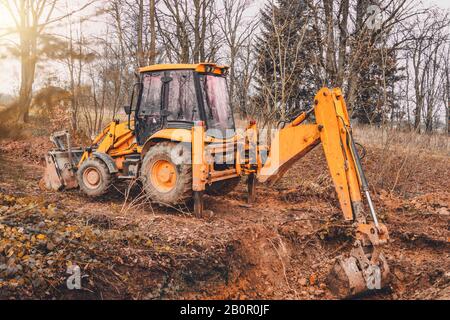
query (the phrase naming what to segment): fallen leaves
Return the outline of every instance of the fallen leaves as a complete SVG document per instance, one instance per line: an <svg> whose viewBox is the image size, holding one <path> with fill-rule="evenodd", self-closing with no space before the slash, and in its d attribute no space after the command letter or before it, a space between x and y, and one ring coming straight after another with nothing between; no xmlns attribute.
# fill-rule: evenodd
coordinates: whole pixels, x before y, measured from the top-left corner
<svg viewBox="0 0 450 320"><path fill-rule="evenodd" d="M84 292L95 293L99 292L98 286L105 286L108 292L112 287L118 296L140 296L135 291L143 289L135 284L142 282L141 271L143 267L150 272L157 272L180 273L185 271L176 265L188 264L191 259L200 258L209 252L200 246L198 251L192 250L191 246L197 245L191 241L188 246L175 237L159 238L151 238L143 232L125 228L113 228L109 220L107 229L102 228L103 225L90 224L92 218L69 215L63 205L48 204L35 198L6 195L0 192L0 205L3 209L0 213L0 288L0 298L54 297L63 296L69 291L66 285L68 266L76 264L82 269L83 275L90 276L82 283ZM120 284L112 283L113 279L118 279ZM210 250L225 250L219 247ZM126 283L124 279L134 279ZM185 267L192 271L191 265ZM124 291L117 289L118 284ZM160 281L167 281L166 276ZM159 294L154 292L155 298ZM161 285L162 290L165 286Z"/></svg>
<svg viewBox="0 0 450 320"><path fill-rule="evenodd" d="M0 194L0 202L2 206L0 212L0 281L2 288L17 289L21 288L25 292L31 293L35 290L43 290L47 292L47 283L63 284L67 275L65 274L67 261L74 260L87 264L93 261L97 253L88 249L100 249L100 243L90 227L84 226L81 222L77 225L73 224L67 216L54 205L48 205L23 197Z"/></svg>
<svg viewBox="0 0 450 320"><path fill-rule="evenodd" d="M47 237L43 234L40 234L35 237L39 240L45 240L46 238Z"/></svg>

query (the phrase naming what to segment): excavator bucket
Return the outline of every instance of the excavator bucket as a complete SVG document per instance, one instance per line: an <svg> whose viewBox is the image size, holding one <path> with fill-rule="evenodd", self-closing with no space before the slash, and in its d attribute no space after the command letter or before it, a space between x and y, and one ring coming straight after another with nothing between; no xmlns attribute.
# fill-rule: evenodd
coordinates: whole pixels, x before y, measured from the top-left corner
<svg viewBox="0 0 450 320"><path fill-rule="evenodd" d="M50 139L54 144L56 148L48 153L45 157L46 167L44 175L39 184L40 188L44 190L48 190L57 191L78 188L78 183L76 177L76 170L77 164L83 154L83 150L80 148L72 149L70 146L70 135L66 132L59 132L52 135ZM67 138L65 143L62 138Z"/></svg>
<svg viewBox="0 0 450 320"><path fill-rule="evenodd" d="M360 245L351 250L350 254L341 256L336 258L336 262L327 278L327 282L331 291L337 296L341 298L345 298L354 296L370 290L378 290L383 288L388 284L390 275L389 266L383 253L379 252L375 262L370 260L374 253L368 255Z"/></svg>

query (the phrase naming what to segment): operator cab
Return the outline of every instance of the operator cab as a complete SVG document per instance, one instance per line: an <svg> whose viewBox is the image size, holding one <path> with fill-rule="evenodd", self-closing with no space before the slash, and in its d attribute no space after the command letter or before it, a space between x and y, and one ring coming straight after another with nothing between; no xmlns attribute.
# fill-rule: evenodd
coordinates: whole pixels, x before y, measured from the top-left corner
<svg viewBox="0 0 450 320"><path fill-rule="evenodd" d="M148 139L159 130L169 128L186 129L190 130L196 121L204 121L209 135L218 138L228 138L234 135L235 126L232 109L229 101L226 76L228 68L212 64L199 64L195 65L155 65L140 69L140 82L134 86L131 108L126 108L127 115L131 115L132 111L136 112L134 118L136 137L139 145L143 145Z"/></svg>

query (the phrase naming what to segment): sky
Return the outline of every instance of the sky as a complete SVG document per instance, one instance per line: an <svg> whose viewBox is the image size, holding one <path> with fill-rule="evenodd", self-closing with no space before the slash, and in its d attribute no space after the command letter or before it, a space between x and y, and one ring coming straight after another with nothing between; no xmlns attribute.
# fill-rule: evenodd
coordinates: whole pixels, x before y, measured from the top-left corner
<svg viewBox="0 0 450 320"><path fill-rule="evenodd" d="M0 94L4 93L11 94L17 94L19 85L20 75L20 63L16 60L10 59L0 59L0 71L1 69L0 78ZM9 26L13 25L14 22L7 12L2 8L0 8L0 35L4 34ZM431 0L422 2L427 6L433 4L444 9L450 9L450 0ZM76 8L81 6L91 0L60 0L63 5L67 4L69 7ZM255 4L250 12L254 14L258 14L258 8L262 6L265 0L255 0ZM95 10L95 8L93 7L86 10L81 14L87 14L87 12ZM108 0L100 0L98 6L103 2ZM98 28L92 28L95 33ZM0 44L0 58L1 58L1 42ZM58 29L64 29L60 25ZM38 82L43 79L37 79ZM62 12L57 13L62 15ZM13 40L14 38L9 39Z"/></svg>
<svg viewBox="0 0 450 320"><path fill-rule="evenodd" d="M20 83L20 62L16 59L1 59L2 55L1 40L2 40L1 35L7 33L9 28L14 25L14 20L0 5L0 90L0 94L8 94L17 95ZM86 4L92 2L92 0L58 0L58 4L53 16L58 17L65 16L68 12L72 12L82 7ZM56 23L51 27L47 28L49 33L63 35L67 36L69 31L67 27L69 19L65 19L64 22ZM73 21L77 21L79 17L94 13L103 3L109 0L97 0L97 3L88 7L81 12L73 15L70 19ZM45 77L52 76L49 72L45 73L38 69L36 73L42 76L36 79L35 83L45 79ZM84 35L89 35L89 30L93 33L97 33L100 28L91 28L87 27ZM17 35L12 35L7 37L7 42L17 42ZM52 68L51 72L58 73L58 69ZM44 66L38 64L38 68L43 67ZM50 67L46 69L50 71Z"/></svg>

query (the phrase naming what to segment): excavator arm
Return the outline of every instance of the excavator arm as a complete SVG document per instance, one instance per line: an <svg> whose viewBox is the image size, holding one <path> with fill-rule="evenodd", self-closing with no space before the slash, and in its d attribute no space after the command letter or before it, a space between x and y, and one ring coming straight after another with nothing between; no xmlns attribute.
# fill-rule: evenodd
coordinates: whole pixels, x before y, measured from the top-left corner
<svg viewBox="0 0 450 320"><path fill-rule="evenodd" d="M389 237L386 226L379 222L370 195L368 185L354 141L350 122L344 98L340 89L333 89L323 88L317 94L314 101L314 107L309 111L301 114L291 123L276 132L272 139L268 159L259 171L257 177L259 182L275 183L297 161L318 145L322 145L343 214L345 220L354 222L356 238L354 246L349 255L339 257L328 279L330 286L334 292L340 296L354 295L369 289L381 289L387 281L389 270L386 260L379 248L387 242ZM315 114L316 124L303 124L311 113ZM370 213L370 220L366 218L363 201L363 195L367 203Z"/></svg>

